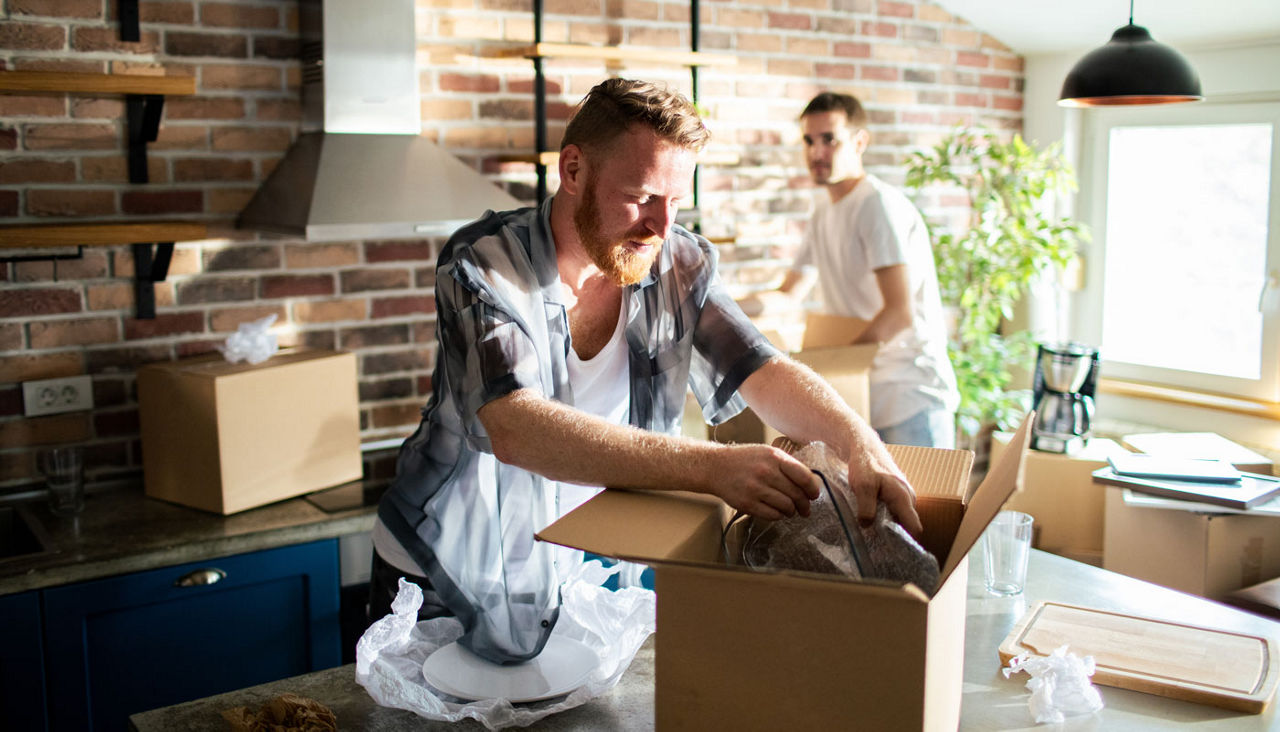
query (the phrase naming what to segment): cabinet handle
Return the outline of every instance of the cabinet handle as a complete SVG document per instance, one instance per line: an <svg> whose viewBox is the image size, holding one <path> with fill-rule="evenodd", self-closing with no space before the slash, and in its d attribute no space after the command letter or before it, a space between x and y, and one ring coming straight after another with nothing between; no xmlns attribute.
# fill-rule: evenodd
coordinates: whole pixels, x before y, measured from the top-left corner
<svg viewBox="0 0 1280 732"><path fill-rule="evenodd" d="M209 585L219 582L226 577L226 572L217 568L202 568L190 572L175 581L174 586L183 587L189 587Z"/></svg>

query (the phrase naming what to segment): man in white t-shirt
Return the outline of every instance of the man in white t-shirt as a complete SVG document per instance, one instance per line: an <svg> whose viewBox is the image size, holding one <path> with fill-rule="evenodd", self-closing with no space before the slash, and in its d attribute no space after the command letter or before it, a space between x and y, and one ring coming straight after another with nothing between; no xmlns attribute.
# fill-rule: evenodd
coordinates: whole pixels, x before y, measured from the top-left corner
<svg viewBox="0 0 1280 732"><path fill-rule="evenodd" d="M744 299L741 304L749 316L787 309L796 311L816 283L825 312L869 321L854 343L881 343L870 372L870 423L886 443L952 447L955 439L954 413L959 401L954 372L947 356L945 327L929 235L921 215L904 194L866 171L861 160L870 140L866 112L855 97L824 91L809 102L799 119L812 181L824 187L828 195L820 197L795 262L778 289Z"/></svg>

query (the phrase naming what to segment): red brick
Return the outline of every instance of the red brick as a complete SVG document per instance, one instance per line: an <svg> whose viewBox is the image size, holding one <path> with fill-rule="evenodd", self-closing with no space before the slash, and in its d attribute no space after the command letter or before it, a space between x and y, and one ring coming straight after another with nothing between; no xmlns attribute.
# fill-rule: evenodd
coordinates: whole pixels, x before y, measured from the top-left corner
<svg viewBox="0 0 1280 732"><path fill-rule="evenodd" d="M15 351L23 348L24 342L23 327L21 323L0 323L0 351Z"/></svg>
<svg viewBox="0 0 1280 732"><path fill-rule="evenodd" d="M83 18L103 18L103 3L99 0L9 0L8 4L10 12L14 15L28 15L54 17Z"/></svg>
<svg viewBox="0 0 1280 732"><path fill-rule="evenodd" d="M409 343L409 332L406 324L393 324L344 329L340 332L340 347L345 350L354 350L372 346L395 345L405 345Z"/></svg>
<svg viewBox="0 0 1280 732"><path fill-rule="evenodd" d="M896 81L900 80L900 73L899 69L891 67L863 66L860 69L860 77L864 79L883 81Z"/></svg>
<svg viewBox="0 0 1280 732"><path fill-rule="evenodd" d="M13 417L22 416L23 412L23 394L22 389L16 386L12 386L7 388L0 388L0 417Z"/></svg>
<svg viewBox="0 0 1280 732"><path fill-rule="evenodd" d="M899 25L892 23L868 21L861 24L861 32L865 35L887 38L894 38L898 36Z"/></svg>
<svg viewBox="0 0 1280 732"><path fill-rule="evenodd" d="M121 154L109 155L81 156L80 161L80 174L82 182L129 183L127 162ZM168 167L164 158L157 156L148 156L148 175L150 184L164 183L169 181Z"/></svg>
<svg viewBox="0 0 1280 732"><path fill-rule="evenodd" d="M172 190L166 191L133 190L122 193L121 212L129 214L199 213L203 211L203 193L199 190Z"/></svg>
<svg viewBox="0 0 1280 732"><path fill-rule="evenodd" d="M809 14L797 13L769 12L767 15L767 27L800 30L808 30L812 28L813 20Z"/></svg>
<svg viewBox="0 0 1280 732"><path fill-rule="evenodd" d="M300 120L302 115L300 101L295 99L264 99L255 101L255 118L262 121L295 121ZM427 118L432 118L428 114Z"/></svg>
<svg viewBox="0 0 1280 732"><path fill-rule="evenodd" d="M16 289L11 288L0 291L0 317L28 317L42 315L79 312L83 311L81 294L78 288L44 288Z"/></svg>
<svg viewBox="0 0 1280 732"><path fill-rule="evenodd" d="M256 36L253 38L252 55L255 58L286 60L300 58L300 40L295 37L269 36Z"/></svg>
<svg viewBox="0 0 1280 732"><path fill-rule="evenodd" d="M115 125L83 123L85 124L25 124L24 147L28 150L58 150L117 149L121 144L121 134Z"/></svg>
<svg viewBox="0 0 1280 732"><path fill-rule="evenodd" d="M36 349L56 348L62 346L85 345L118 342L120 338L118 319L104 317L87 319L35 321L30 324L30 332L31 348Z"/></svg>
<svg viewBox="0 0 1280 732"><path fill-rule="evenodd" d="M437 256L430 240L421 239L419 240L408 240L377 242L367 242L364 247L366 262L373 263L396 261L419 261L423 260L434 261Z"/></svg>
<svg viewBox="0 0 1280 732"><path fill-rule="evenodd" d="M438 84L440 91L453 92L497 92L500 88L500 81L498 76L491 74L440 73Z"/></svg>
<svg viewBox="0 0 1280 732"><path fill-rule="evenodd" d="M960 107L983 107L987 106L987 96L983 94L979 94L963 92L957 92L955 95L955 106Z"/></svg>
<svg viewBox="0 0 1280 732"><path fill-rule="evenodd" d="M200 67L200 88L204 90L255 90L280 91L284 90L282 69L278 67L246 64L228 65L219 65L205 64Z"/></svg>
<svg viewBox="0 0 1280 732"><path fill-rule="evenodd" d="M893 2L889 0L881 0L877 3L876 10L878 15L891 17L910 18L914 16L915 9L913 5L901 2Z"/></svg>
<svg viewBox="0 0 1280 732"><path fill-rule="evenodd" d="M13 150L17 149L17 131L12 128L0 128L0 150Z"/></svg>
<svg viewBox="0 0 1280 732"><path fill-rule="evenodd" d="M360 261L358 245L352 243L303 243L285 245L285 254L286 266L291 269L304 269L320 267L336 267L356 264Z"/></svg>
<svg viewBox="0 0 1280 732"><path fill-rule="evenodd" d="M372 426L381 429L403 426L410 427L417 425L421 418L421 405L415 399L413 403L394 405L379 406L371 410L371 416Z"/></svg>
<svg viewBox="0 0 1280 732"><path fill-rule="evenodd" d="M0 445L11 446L28 446L83 441L90 437L87 413L71 414L36 417L5 422L0 422Z"/></svg>
<svg viewBox="0 0 1280 732"><path fill-rule="evenodd" d="M107 253L100 248L86 248L78 258L59 260L54 261L54 278L62 281L103 279L110 275Z"/></svg>
<svg viewBox="0 0 1280 732"><path fill-rule="evenodd" d="M245 115L245 106L244 99L239 97L213 97L198 96L194 97L176 97L166 100L164 108L164 117L170 120L199 119L213 120L242 119Z"/></svg>
<svg viewBox="0 0 1280 732"><path fill-rule="evenodd" d="M833 43L833 53L835 56L855 58L870 58L872 53L871 44L864 42L860 42L845 41Z"/></svg>
<svg viewBox="0 0 1280 732"><path fill-rule="evenodd" d="M378 319L419 313L426 314L435 312L435 301L433 296L408 296L402 297L376 299L372 301L371 318Z"/></svg>
<svg viewBox="0 0 1280 732"><path fill-rule="evenodd" d="M107 62L100 60L92 60L57 58L25 58L16 60L15 68L28 71L51 71L85 73L104 73L107 68Z"/></svg>
<svg viewBox="0 0 1280 732"><path fill-rule="evenodd" d="M130 435L138 434L140 427L138 412L136 408L119 410L95 410L92 416L95 435L107 437Z"/></svg>
<svg viewBox="0 0 1280 732"><path fill-rule="evenodd" d="M0 117L10 118L17 117L65 117L67 110L67 102L64 97L47 95L14 95L6 94L0 96Z"/></svg>
<svg viewBox="0 0 1280 732"><path fill-rule="evenodd" d="M0 190L0 217L16 217L19 212L19 196L17 191Z"/></svg>
<svg viewBox="0 0 1280 732"><path fill-rule="evenodd" d="M844 64L816 63L815 68L816 76L823 78L840 79L854 79L857 71L857 66L853 64Z"/></svg>
<svg viewBox="0 0 1280 732"><path fill-rule="evenodd" d="M270 6L259 6L225 3L212 3L206 2L201 4L200 19L202 25L213 27L252 28L260 29L281 27L281 17L277 8Z"/></svg>
<svg viewBox="0 0 1280 732"><path fill-rule="evenodd" d="M149 149L153 151L172 150L209 150L209 128L205 126L162 123L158 135L157 140L149 144Z"/></svg>
<svg viewBox="0 0 1280 732"><path fill-rule="evenodd" d="M314 300L303 300L293 304L294 319L300 323L317 323L364 320L368 317L368 301L363 299L345 299L320 301Z"/></svg>
<svg viewBox="0 0 1280 732"><path fill-rule="evenodd" d="M0 22L0 47L8 51L21 50L63 50L66 45L66 32L64 27L60 26L18 22Z"/></svg>
<svg viewBox="0 0 1280 732"><path fill-rule="evenodd" d="M176 293L177 302L182 305L253 300L256 293L255 280L251 278L235 277L212 277L187 281L177 286Z"/></svg>
<svg viewBox="0 0 1280 732"><path fill-rule="evenodd" d="M205 271L213 272L226 271L278 269L281 261L279 246L264 244L253 244L251 245L240 245L205 251L203 264Z"/></svg>
<svg viewBox="0 0 1280 732"><path fill-rule="evenodd" d="M75 166L73 162L65 160L11 158L7 161L0 161L0 184L29 183L59 183L75 181Z"/></svg>
<svg viewBox="0 0 1280 732"><path fill-rule="evenodd" d="M959 51L956 55L956 65L963 66L986 68L991 65L991 57L987 54L965 51Z"/></svg>
<svg viewBox="0 0 1280 732"><path fill-rule="evenodd" d="M27 214L42 216L88 216L112 214L116 212L115 193L109 190L69 189L37 189L28 191L26 198Z"/></svg>
<svg viewBox="0 0 1280 732"><path fill-rule="evenodd" d="M332 275L324 274L312 275L280 275L263 277L261 284L261 298L275 298L332 295L335 291L334 279Z"/></svg>
<svg viewBox="0 0 1280 732"><path fill-rule="evenodd" d="M120 120L125 118L126 112L125 102L121 99L97 98L76 98L71 101L71 116L78 119L101 119Z"/></svg>
<svg viewBox="0 0 1280 732"><path fill-rule="evenodd" d="M341 272L341 291L344 293L407 288L410 280L408 271L400 269L356 269Z"/></svg>
<svg viewBox="0 0 1280 732"><path fill-rule="evenodd" d="M219 187L208 190L206 196L206 212L210 214L238 214L249 202L257 190L257 185L241 188L227 188Z"/></svg>
<svg viewBox="0 0 1280 732"><path fill-rule="evenodd" d="M141 21L149 23L183 24L189 25L194 23L195 13L193 4L189 2L173 2L166 0L159 2L150 2L143 0L139 3L139 16Z"/></svg>
<svg viewBox="0 0 1280 732"><path fill-rule="evenodd" d="M284 151L292 144L292 129L287 127L252 126L254 127L217 127L213 129L211 142L213 150L228 151Z"/></svg>
<svg viewBox="0 0 1280 732"><path fill-rule="evenodd" d="M128 318L124 320L124 336L126 340L137 340L160 337L205 332L204 312L198 312L161 313L150 319L142 319Z"/></svg>
<svg viewBox="0 0 1280 732"><path fill-rule="evenodd" d="M243 159L211 158L188 158L173 160L173 179L178 182L201 181L245 181L253 179L253 164L251 160Z"/></svg>
<svg viewBox="0 0 1280 732"><path fill-rule="evenodd" d="M244 58L248 57L248 44L245 36L220 33L206 33L169 31L165 37L165 53L174 56Z"/></svg>
<svg viewBox="0 0 1280 732"><path fill-rule="evenodd" d="M1016 96L1012 96L996 95L993 99L993 106L997 109L1015 111L1021 111L1023 108L1023 101L1022 97Z"/></svg>
<svg viewBox="0 0 1280 732"><path fill-rule="evenodd" d="M86 52L108 52L142 54L155 54L160 50L159 35L156 31L141 31L139 42L120 41L118 28L113 25L109 27L96 27L80 26L73 29L72 48L77 51Z"/></svg>
<svg viewBox="0 0 1280 732"><path fill-rule="evenodd" d="M283 305L270 304L247 307L222 308L210 311L209 318L210 330L215 333L228 334L237 331L240 325L260 320L271 315L276 315L275 326L287 322L287 312Z"/></svg>

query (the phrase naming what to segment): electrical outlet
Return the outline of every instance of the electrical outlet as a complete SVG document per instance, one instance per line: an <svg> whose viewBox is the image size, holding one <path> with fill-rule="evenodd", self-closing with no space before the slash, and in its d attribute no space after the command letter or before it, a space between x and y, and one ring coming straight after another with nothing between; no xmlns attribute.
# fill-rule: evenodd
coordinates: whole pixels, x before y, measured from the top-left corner
<svg viewBox="0 0 1280 732"><path fill-rule="evenodd" d="M25 416L34 416L93 409L92 380L89 375L79 376L26 382L22 384Z"/></svg>

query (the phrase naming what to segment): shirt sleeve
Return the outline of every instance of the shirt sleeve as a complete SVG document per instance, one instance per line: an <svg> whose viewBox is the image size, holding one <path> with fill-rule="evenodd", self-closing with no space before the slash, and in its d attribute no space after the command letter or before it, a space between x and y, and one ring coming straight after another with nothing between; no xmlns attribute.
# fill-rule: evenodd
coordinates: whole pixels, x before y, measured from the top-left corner
<svg viewBox="0 0 1280 732"><path fill-rule="evenodd" d="M470 260L459 260L437 272L437 292L438 366L433 389L448 389L468 439L476 447L488 450L488 438L476 416L479 409L489 402L519 389L529 388L544 394L540 351L535 347L525 320L514 303L502 301L492 290L484 286L483 274Z"/></svg>
<svg viewBox="0 0 1280 732"><path fill-rule="evenodd" d="M862 241L867 253L868 263L872 270L907 263L906 238L910 227L897 215L889 201L879 191L866 199L860 207L855 224L859 237Z"/></svg>

